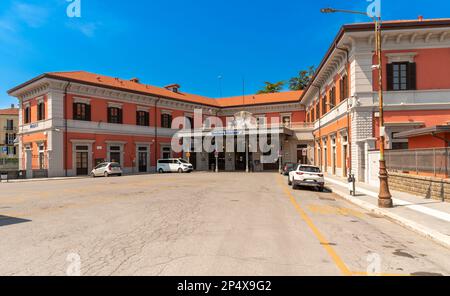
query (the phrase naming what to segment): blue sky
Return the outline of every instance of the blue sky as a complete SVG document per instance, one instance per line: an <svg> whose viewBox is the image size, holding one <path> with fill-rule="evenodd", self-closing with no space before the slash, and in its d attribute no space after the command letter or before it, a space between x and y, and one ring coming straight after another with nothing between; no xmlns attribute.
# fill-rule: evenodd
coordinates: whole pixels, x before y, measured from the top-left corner
<svg viewBox="0 0 450 296"><path fill-rule="evenodd" d="M262 87L264 81L288 80L300 70L312 65L318 65L341 25L347 23L366 21L365 17L344 14L324 15L319 12L320 8L330 6L338 8L365 10L369 3L365 0L318 0L314 1L294 0L170 0L137 0L133 1L113 0L81 0L81 18L69 18L66 13L68 2L64 0L0 0L0 107L5 107L17 101L6 94L7 90L44 72L82 70L123 78L139 77L143 83L161 86L172 83L180 83L184 91L212 97L240 95L242 91L242 79L245 78L246 93L253 93ZM421 15L427 18L449 17L450 5L449 0L383 0L382 5L382 19L414 19ZM221 84L218 76L222 76Z"/></svg>

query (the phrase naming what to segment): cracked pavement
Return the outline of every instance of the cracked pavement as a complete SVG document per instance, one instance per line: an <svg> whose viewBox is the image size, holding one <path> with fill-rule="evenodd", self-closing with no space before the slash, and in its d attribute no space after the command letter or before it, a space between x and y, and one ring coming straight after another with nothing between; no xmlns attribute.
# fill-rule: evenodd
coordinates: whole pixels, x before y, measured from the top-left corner
<svg viewBox="0 0 450 296"><path fill-rule="evenodd" d="M106 178L0 184L0 275L51 275L64 276L69 266L67 256L72 253L80 254L82 275L342 275L336 260L329 254L332 249L354 275L365 275L374 258L379 258L380 274L407 275L413 274L428 275L450 275L450 251L382 217L374 216L330 193L320 193L307 189L294 191L286 186L285 178L274 173L247 174L243 173L195 173L189 174L146 175ZM320 241L310 226L298 212L293 202L297 203L328 242ZM290 200L290 193L295 201Z"/></svg>

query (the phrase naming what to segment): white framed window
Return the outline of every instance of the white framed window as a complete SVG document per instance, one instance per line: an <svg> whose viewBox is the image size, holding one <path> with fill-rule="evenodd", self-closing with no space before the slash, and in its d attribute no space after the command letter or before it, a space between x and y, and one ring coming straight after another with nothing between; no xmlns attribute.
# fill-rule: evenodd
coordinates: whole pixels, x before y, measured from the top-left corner
<svg viewBox="0 0 450 296"><path fill-rule="evenodd" d="M292 115L290 114L282 114L281 117L281 124L285 127L291 127L292 119Z"/></svg>

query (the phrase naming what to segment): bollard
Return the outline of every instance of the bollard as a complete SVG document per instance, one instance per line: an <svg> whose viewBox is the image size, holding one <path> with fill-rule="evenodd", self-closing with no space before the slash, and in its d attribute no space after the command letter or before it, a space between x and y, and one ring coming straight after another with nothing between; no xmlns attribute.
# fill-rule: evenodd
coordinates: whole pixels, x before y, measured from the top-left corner
<svg viewBox="0 0 450 296"><path fill-rule="evenodd" d="M350 192L350 193L352 196L356 196L356 182L355 177L352 173L350 176L349 174L348 181L348 188Z"/></svg>

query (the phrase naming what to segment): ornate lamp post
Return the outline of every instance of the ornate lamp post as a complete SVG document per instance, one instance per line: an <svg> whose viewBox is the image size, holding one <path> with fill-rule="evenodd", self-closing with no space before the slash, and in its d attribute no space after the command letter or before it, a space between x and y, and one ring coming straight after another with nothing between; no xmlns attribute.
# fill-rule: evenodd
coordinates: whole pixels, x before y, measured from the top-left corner
<svg viewBox="0 0 450 296"><path fill-rule="evenodd" d="M381 17L376 17L370 16L367 12L363 12L350 10L342 10L330 8L321 9L321 13L335 13L337 12L364 15L370 17L374 21L375 29L375 50L377 58L377 64L372 67L378 70L378 86L379 108L380 118L379 116L380 132L380 138L379 142L380 148L380 161L379 178L380 180L379 197L378 203L380 208L392 208L393 206L392 196L390 193L388 181L388 175L385 158L385 137L384 114L383 87L382 74L383 76L382 67L382 50Z"/></svg>

